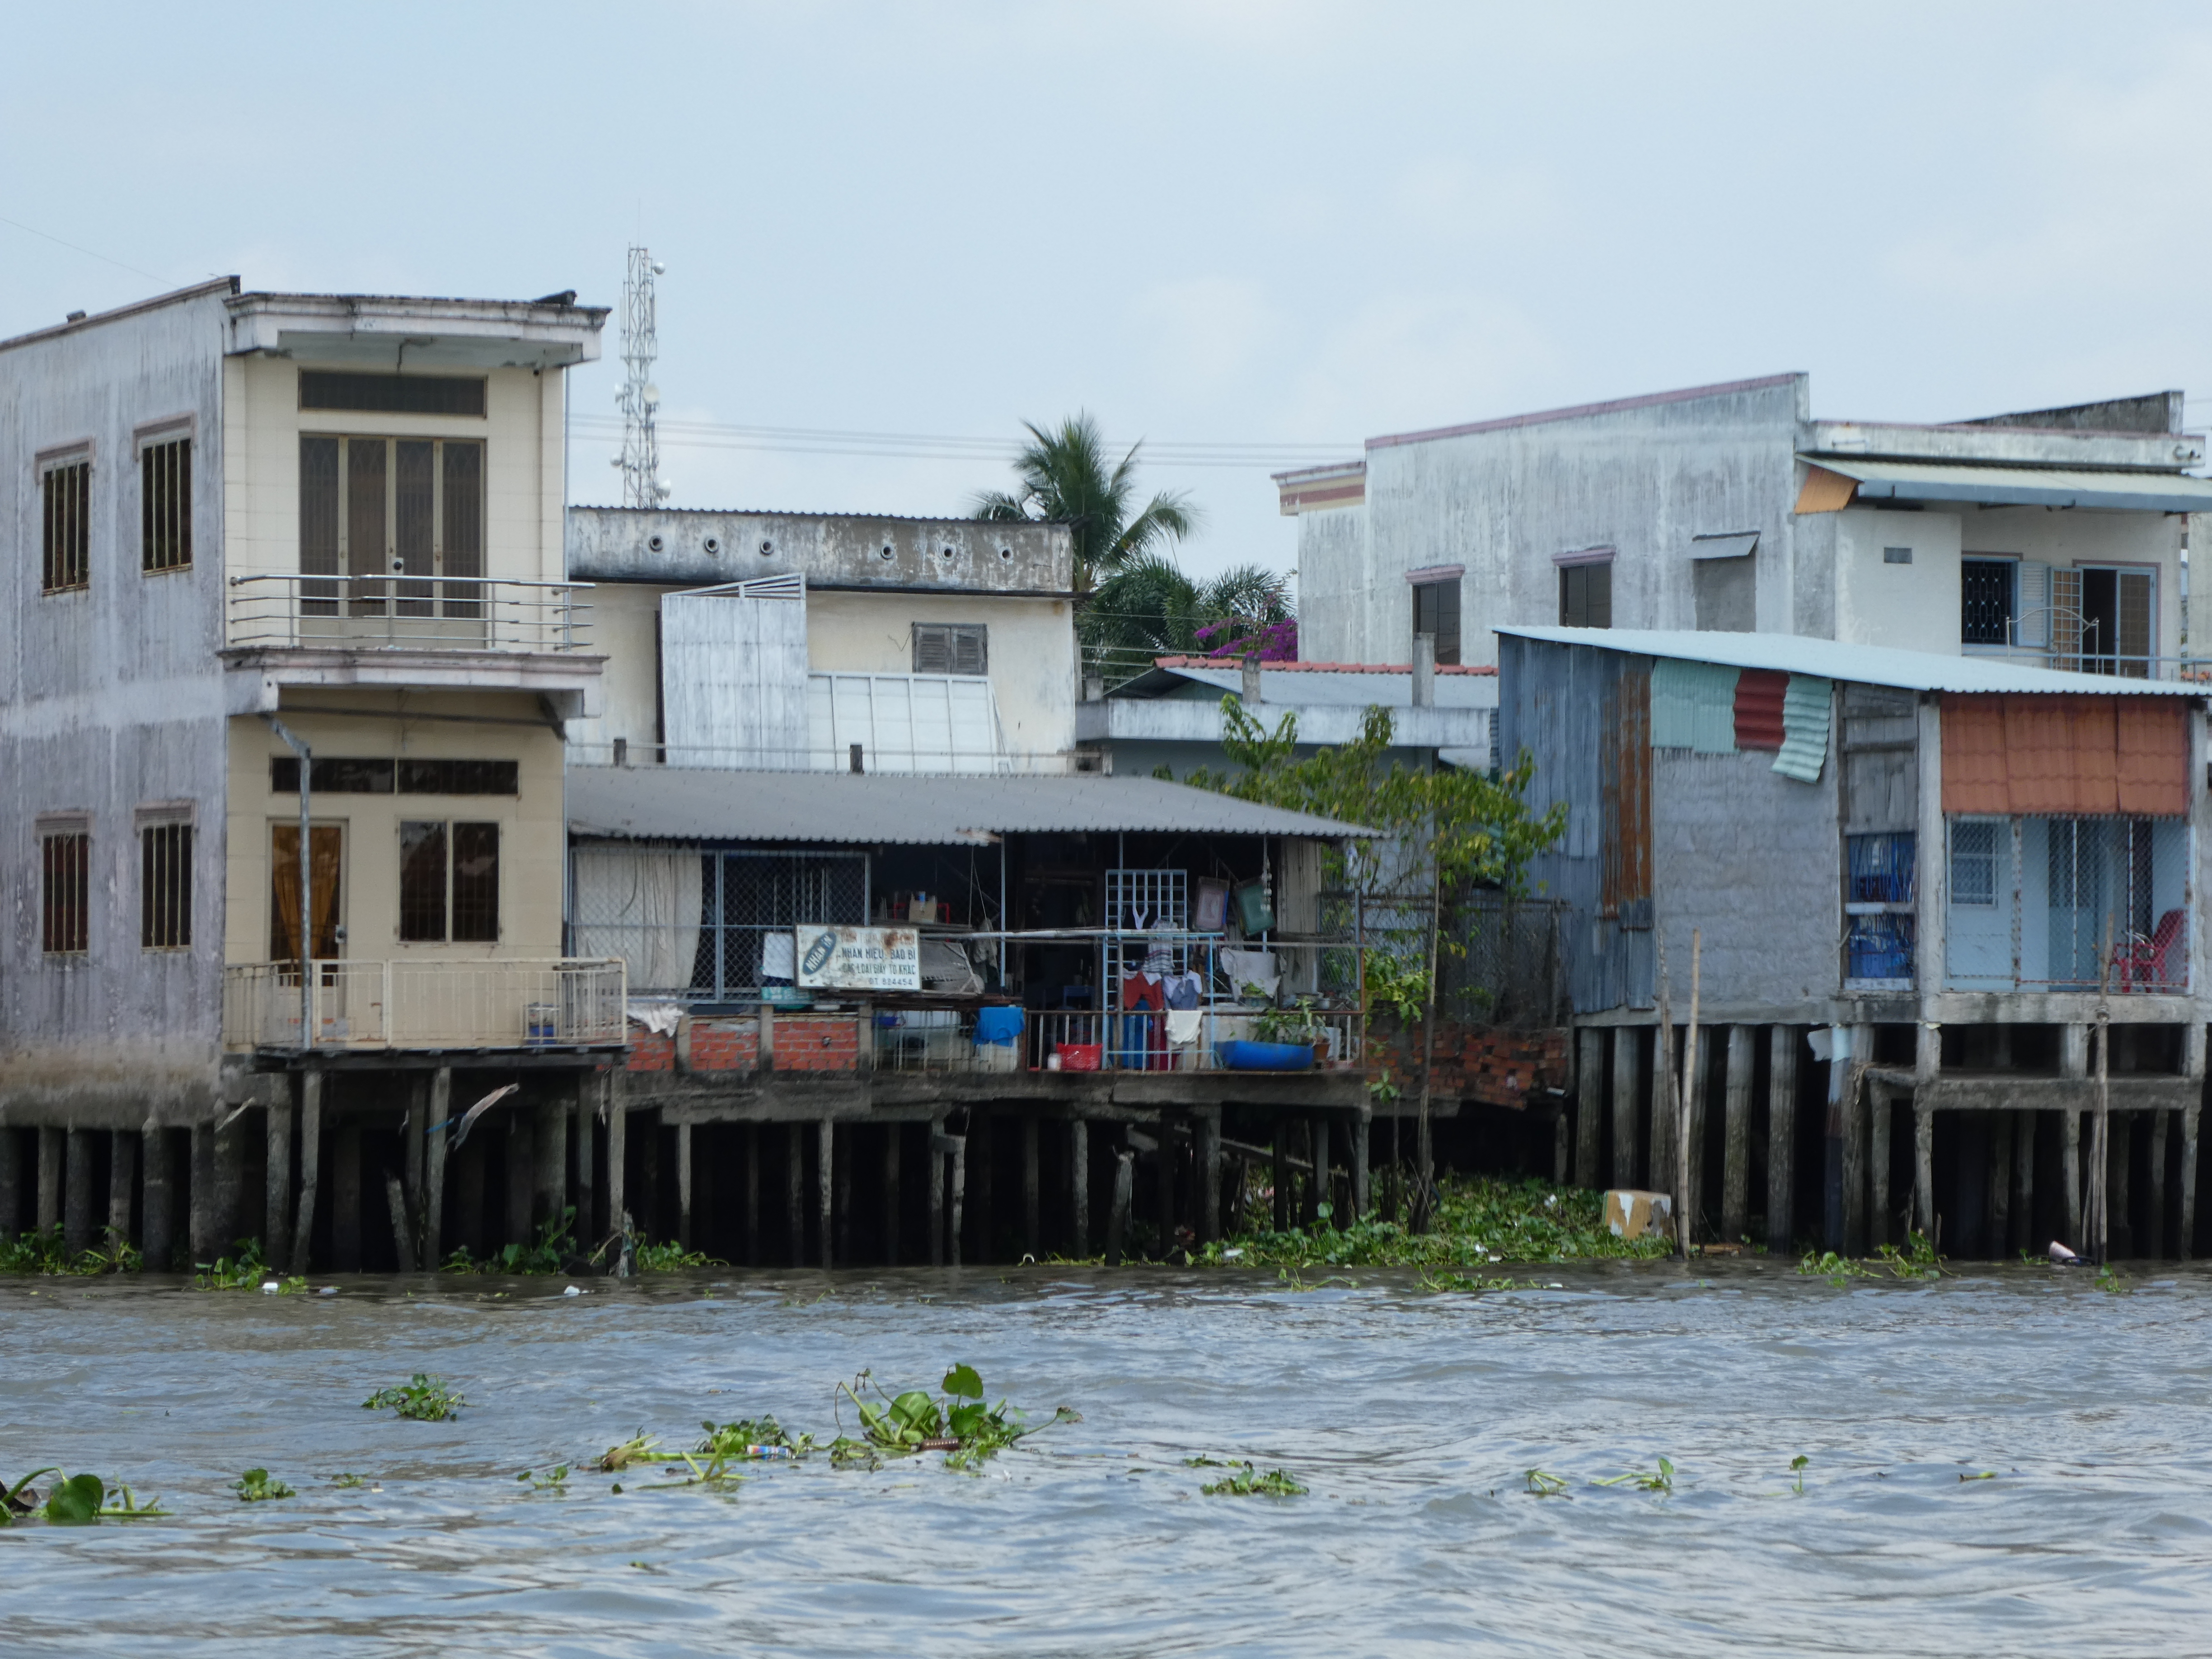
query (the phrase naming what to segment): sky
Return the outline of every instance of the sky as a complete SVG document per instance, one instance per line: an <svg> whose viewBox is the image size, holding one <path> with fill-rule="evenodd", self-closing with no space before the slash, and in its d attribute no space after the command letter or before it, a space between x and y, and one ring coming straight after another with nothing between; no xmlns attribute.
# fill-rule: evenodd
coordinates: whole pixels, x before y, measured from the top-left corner
<svg viewBox="0 0 2212 1659"><path fill-rule="evenodd" d="M81 3L15 13L0 86L0 337L222 273L259 289L527 297L574 287L587 304L618 305L627 247L641 243L668 267L658 287L665 471L677 507L945 514L1007 483L1021 425L1090 410L1152 488L1187 491L1203 516L1181 555L1192 572L1295 565L1295 521L1279 517L1269 471L1358 453L1367 436L1786 370L1809 371L1818 416L1936 421L2181 386L2195 427L2212 422L2205 91L2212 83L2212 9L2192 4L1417 4L1178 0L1156 4L473 4L119 6ZM618 319L610 319L602 360L574 373L571 500L617 501Z"/></svg>

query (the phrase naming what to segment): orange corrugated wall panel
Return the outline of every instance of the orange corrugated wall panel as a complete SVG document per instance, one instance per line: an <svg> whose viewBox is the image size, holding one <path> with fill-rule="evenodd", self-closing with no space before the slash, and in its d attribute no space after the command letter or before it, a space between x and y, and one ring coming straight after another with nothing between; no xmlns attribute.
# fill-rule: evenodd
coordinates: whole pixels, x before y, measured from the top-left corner
<svg viewBox="0 0 2212 1659"><path fill-rule="evenodd" d="M1785 738L1784 706L1789 676L1781 672L1746 669L1739 675L1734 708L1735 737L1739 750L1779 751Z"/></svg>
<svg viewBox="0 0 2212 1659"><path fill-rule="evenodd" d="M2003 699L1994 696L1947 695L1942 701L1942 801L1943 811L1948 814L2005 815L2010 812Z"/></svg>
<svg viewBox="0 0 2212 1659"><path fill-rule="evenodd" d="M2183 816L2189 809L2187 709L2166 698L2133 698L2122 701L2116 718L2118 810L2124 813L2144 816Z"/></svg>
<svg viewBox="0 0 2212 1659"><path fill-rule="evenodd" d="M1942 700L1942 806L1947 814L2087 816L2110 815L2178 816L2186 813L2188 803L2186 710L2166 702L2089 696L1949 696Z"/></svg>

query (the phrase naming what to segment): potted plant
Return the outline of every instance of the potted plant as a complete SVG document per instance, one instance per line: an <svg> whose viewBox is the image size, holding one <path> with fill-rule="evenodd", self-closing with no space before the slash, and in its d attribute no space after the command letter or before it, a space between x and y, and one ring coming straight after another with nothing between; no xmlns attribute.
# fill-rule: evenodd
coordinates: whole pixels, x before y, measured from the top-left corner
<svg viewBox="0 0 2212 1659"><path fill-rule="evenodd" d="M1303 996L1292 1009L1269 1009L1253 1022L1256 1041L1230 1041L1220 1045L1219 1054L1224 1066L1234 1070L1300 1071L1312 1068L1316 1044L1326 1040L1326 1032L1315 1016L1313 999Z"/></svg>

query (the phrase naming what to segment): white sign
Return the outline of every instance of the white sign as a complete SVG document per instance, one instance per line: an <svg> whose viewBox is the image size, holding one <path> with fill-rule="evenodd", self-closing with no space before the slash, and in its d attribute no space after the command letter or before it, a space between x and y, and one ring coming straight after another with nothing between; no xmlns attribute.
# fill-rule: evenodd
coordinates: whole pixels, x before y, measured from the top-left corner
<svg viewBox="0 0 2212 1659"><path fill-rule="evenodd" d="M872 990L920 990L919 931L913 928L809 926L798 928L794 936L798 961L797 983L801 987Z"/></svg>

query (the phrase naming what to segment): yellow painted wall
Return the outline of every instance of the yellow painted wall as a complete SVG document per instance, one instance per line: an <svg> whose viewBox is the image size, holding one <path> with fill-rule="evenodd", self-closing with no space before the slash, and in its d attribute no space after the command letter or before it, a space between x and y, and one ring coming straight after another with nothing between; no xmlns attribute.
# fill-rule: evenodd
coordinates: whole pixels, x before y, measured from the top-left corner
<svg viewBox="0 0 2212 1659"><path fill-rule="evenodd" d="M565 833L560 738L544 725L461 723L419 716L463 714L531 722L542 719L535 698L523 695L320 690L298 696L300 704L376 711L380 718L319 714L287 707L280 717L321 757L422 757L518 761L520 796L452 796L322 793L310 803L314 823L343 825L342 908L348 957L368 960L544 959L561 955ZM403 819L495 821L501 824L501 938L495 945L404 943L398 941L398 827ZM270 828L297 823L296 795L272 792L270 762L291 753L264 720L241 716L229 722L225 960L235 963L268 960L271 891Z"/></svg>

